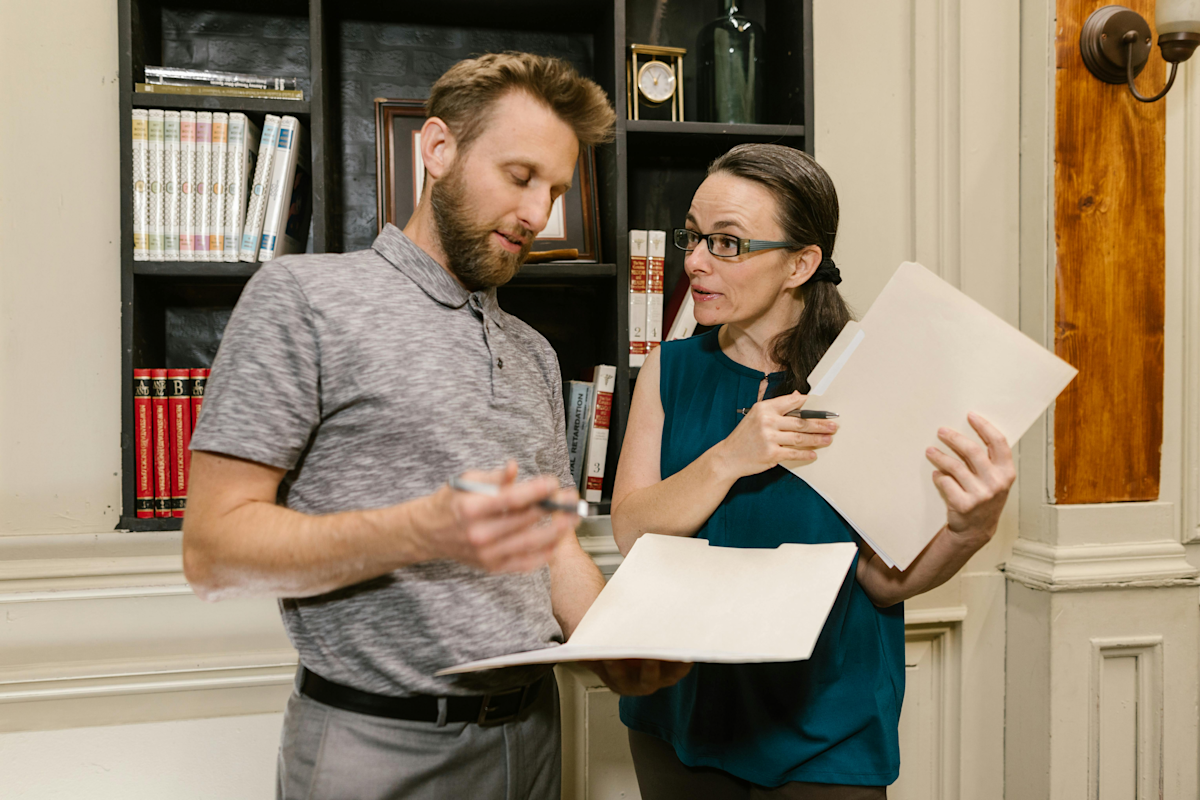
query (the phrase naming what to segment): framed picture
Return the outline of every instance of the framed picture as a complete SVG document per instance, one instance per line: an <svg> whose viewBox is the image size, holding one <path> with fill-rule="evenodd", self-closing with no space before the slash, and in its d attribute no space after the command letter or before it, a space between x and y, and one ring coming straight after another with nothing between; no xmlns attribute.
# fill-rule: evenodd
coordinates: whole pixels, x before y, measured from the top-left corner
<svg viewBox="0 0 1200 800"><path fill-rule="evenodd" d="M421 129L425 121L425 100L376 99L375 104L376 131L377 227L380 231L386 222L403 228L414 211L423 189L425 172L420 149ZM578 251L578 262L595 262L599 261L598 226L594 154L591 148L583 148L577 163L570 190L555 201L546 227L535 240L532 253L572 249Z"/></svg>

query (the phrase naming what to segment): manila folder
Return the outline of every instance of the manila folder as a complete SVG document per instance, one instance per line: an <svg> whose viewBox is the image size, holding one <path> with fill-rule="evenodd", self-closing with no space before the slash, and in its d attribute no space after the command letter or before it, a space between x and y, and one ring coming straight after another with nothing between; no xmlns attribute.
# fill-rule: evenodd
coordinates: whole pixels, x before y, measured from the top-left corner
<svg viewBox="0 0 1200 800"><path fill-rule="evenodd" d="M798 661L809 657L858 549L853 542L807 545L786 543L772 550L710 546L707 540L645 533L637 542L585 615L568 642L560 646L471 662L438 672L439 676L508 666L586 660L639 658L689 662L738 663Z"/></svg>
<svg viewBox="0 0 1200 800"><path fill-rule="evenodd" d="M952 428L981 443L966 417L973 410L1001 430L1012 447L1075 376L1074 368L917 263L902 263L861 322L848 324L809 376L810 396L807 406L840 413L839 429L830 446L819 451L816 462L784 464L828 501L890 566L906 569L947 521L946 507L932 479L934 468L924 454L929 445L954 455L936 436L940 426Z"/></svg>

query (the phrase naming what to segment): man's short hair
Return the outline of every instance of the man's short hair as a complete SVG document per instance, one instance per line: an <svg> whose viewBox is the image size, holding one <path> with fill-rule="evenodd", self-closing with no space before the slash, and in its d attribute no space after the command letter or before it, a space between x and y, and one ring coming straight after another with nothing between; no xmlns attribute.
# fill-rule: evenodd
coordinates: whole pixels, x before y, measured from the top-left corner
<svg viewBox="0 0 1200 800"><path fill-rule="evenodd" d="M511 91L523 91L547 107L573 129L581 147L596 145L613 139L615 114L604 91L593 81L582 76L568 63L560 59L519 52L506 52L486 55L458 62L433 85L426 107L427 115L445 121L461 147L468 148L486 126L495 102Z"/></svg>

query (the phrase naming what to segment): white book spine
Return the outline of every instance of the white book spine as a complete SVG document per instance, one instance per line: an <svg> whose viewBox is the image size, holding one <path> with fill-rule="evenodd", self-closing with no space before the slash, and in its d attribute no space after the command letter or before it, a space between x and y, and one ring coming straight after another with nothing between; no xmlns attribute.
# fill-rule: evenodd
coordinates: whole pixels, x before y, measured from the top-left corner
<svg viewBox="0 0 1200 800"><path fill-rule="evenodd" d="M208 261L222 261L224 253L224 223L229 115L225 112L213 112L209 211L209 232Z"/></svg>
<svg viewBox="0 0 1200 800"><path fill-rule="evenodd" d="M597 503L601 501L610 427L616 372L614 366L599 365L594 369L593 390L590 418L591 422L588 439L583 497L588 503Z"/></svg>
<svg viewBox="0 0 1200 800"><path fill-rule="evenodd" d="M309 229L311 202L311 157L306 130L302 123L297 123L292 151L289 155L289 164L282 189L278 236L273 257L304 252Z"/></svg>
<svg viewBox="0 0 1200 800"><path fill-rule="evenodd" d="M147 223L148 224L148 114L146 109L133 109L132 114L132 141L133 235L134 261L148 261Z"/></svg>
<svg viewBox="0 0 1200 800"><path fill-rule="evenodd" d="M630 265L629 282L629 363L630 367L643 365L648 351L646 331L648 274L647 263L648 259L647 232L643 230L629 230Z"/></svg>
<svg viewBox="0 0 1200 800"><path fill-rule="evenodd" d="M265 262L274 258L280 241L280 235L286 221L290 195L291 182L294 174L299 124L298 120L291 116L284 116L281 120L278 141L276 147L258 256L259 262Z"/></svg>
<svg viewBox="0 0 1200 800"><path fill-rule="evenodd" d="M163 244L163 261L179 261L179 238L180 132L181 114L177 111L166 111L164 115L164 170L163 193L164 215Z"/></svg>
<svg viewBox="0 0 1200 800"><path fill-rule="evenodd" d="M198 111L197 115L196 134L196 173L193 188L195 206L194 211L193 253L195 261L208 261L208 252L211 199L211 161L213 112Z"/></svg>
<svg viewBox="0 0 1200 800"><path fill-rule="evenodd" d="M582 487L582 475L584 458L589 430L589 418L592 384L584 381L569 381L566 386L565 399L566 436L570 470L576 487Z"/></svg>
<svg viewBox="0 0 1200 800"><path fill-rule="evenodd" d="M195 135L196 131L196 111L184 111L180 112L180 169L179 192L180 207L179 212L179 261L194 261L194 236L195 196L194 192L196 160Z"/></svg>
<svg viewBox="0 0 1200 800"><path fill-rule="evenodd" d="M694 312L694 301L689 290L682 303L664 341L672 341L689 338L693 335L697 324ZM686 280L686 276L680 279Z"/></svg>
<svg viewBox="0 0 1200 800"><path fill-rule="evenodd" d="M257 155L260 131L245 115L239 112L230 113L224 238L223 261L228 262L237 262L241 235L244 222L249 182L252 176Z"/></svg>
<svg viewBox="0 0 1200 800"><path fill-rule="evenodd" d="M266 115L259 144L258 158L255 168L245 214L245 220L239 250L239 260L254 263L257 259L263 223L265 217L268 194L279 130L280 118L274 115Z"/></svg>
<svg viewBox="0 0 1200 800"><path fill-rule="evenodd" d="M149 257L150 261L163 261L163 218L164 206L163 201L164 149L164 113L162 109L150 109L148 122L149 216L147 228Z"/></svg>
<svg viewBox="0 0 1200 800"><path fill-rule="evenodd" d="M647 236L648 248L647 277L647 318L646 325L647 353L661 343L663 331L665 254L665 231L650 230Z"/></svg>

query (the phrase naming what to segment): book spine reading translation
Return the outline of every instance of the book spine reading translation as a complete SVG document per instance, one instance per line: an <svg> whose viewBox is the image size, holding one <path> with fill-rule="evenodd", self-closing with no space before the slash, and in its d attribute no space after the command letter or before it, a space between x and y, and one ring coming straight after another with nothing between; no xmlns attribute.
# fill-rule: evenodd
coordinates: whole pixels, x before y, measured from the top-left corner
<svg viewBox="0 0 1200 800"><path fill-rule="evenodd" d="M211 156L209 237L208 261L222 261L224 256L224 223L227 158L228 154L228 130L229 114L224 112L213 112Z"/></svg>
<svg viewBox="0 0 1200 800"><path fill-rule="evenodd" d="M303 101L303 90L284 90L198 85L177 85L150 83L135 83L135 91L141 93L197 95Z"/></svg>
<svg viewBox="0 0 1200 800"><path fill-rule="evenodd" d="M629 366L642 366L648 351L646 333L647 307L647 287L648 283L647 266L648 257L647 232L643 230L629 230L630 265L629 282Z"/></svg>
<svg viewBox="0 0 1200 800"><path fill-rule="evenodd" d="M209 373L210 369L204 368L190 369L191 391L191 407L192 431L194 432L198 423Z"/></svg>
<svg viewBox="0 0 1200 800"><path fill-rule="evenodd" d="M171 468L171 508L173 517L183 517L185 512L190 462L191 412L190 371L186 369L172 369L167 371L169 424L170 424L170 442L172 455Z"/></svg>
<svg viewBox="0 0 1200 800"><path fill-rule="evenodd" d="M151 518L155 516L154 465L153 430L151 400L151 371L146 369L134 369L134 413L136 481L135 498L136 518Z"/></svg>
<svg viewBox="0 0 1200 800"><path fill-rule="evenodd" d="M171 464L173 463L170 445L170 431L167 392L167 371L163 369L153 369L151 375L152 409L154 433L155 517L172 517L172 498L170 484Z"/></svg>
<svg viewBox="0 0 1200 800"><path fill-rule="evenodd" d="M608 443L615 379L615 367L607 365L599 365L594 369L593 388L593 397L590 417L591 423L587 447L587 456L584 491L584 499L590 503L597 503L601 501Z"/></svg>
<svg viewBox="0 0 1200 800"><path fill-rule="evenodd" d="M647 235L648 249L647 274L647 320L646 325L647 353L661 343L664 305L665 241L666 235L665 231L650 230Z"/></svg>
<svg viewBox="0 0 1200 800"><path fill-rule="evenodd" d="M267 198L278 137L280 118L274 115L266 115L260 140L258 155L250 190L242 236L239 248L239 259L244 262L257 262L261 234L266 211Z"/></svg>
<svg viewBox="0 0 1200 800"><path fill-rule="evenodd" d="M299 124L298 120L291 116L285 116L281 119L278 140L276 147L258 256L259 262L265 262L274 258L283 227L286 221L290 197L290 191L294 173Z"/></svg>
<svg viewBox="0 0 1200 800"><path fill-rule="evenodd" d="M180 116L180 175L179 192L180 200L179 223L179 260L184 261L194 261L194 231L195 203L194 192L196 151L195 147L196 111L181 111Z"/></svg>
<svg viewBox="0 0 1200 800"><path fill-rule="evenodd" d="M566 432L570 470L576 487L582 487L583 467L587 439L590 428L589 421L590 403L592 387L591 383L582 381L569 381L565 390Z"/></svg>
<svg viewBox="0 0 1200 800"><path fill-rule="evenodd" d="M149 261L163 261L163 190L164 142L164 113L162 109L150 109L148 118L149 220L147 224Z"/></svg>
<svg viewBox="0 0 1200 800"><path fill-rule="evenodd" d="M147 237L148 210L148 112L144 109L133 109L132 114L132 175L133 197L133 244L135 261L146 261L149 257Z"/></svg>
<svg viewBox="0 0 1200 800"><path fill-rule="evenodd" d="M208 261L208 242L209 232L212 131L212 112L198 111L197 115L196 134L196 169L193 190L195 206L193 245L194 261Z"/></svg>
<svg viewBox="0 0 1200 800"><path fill-rule="evenodd" d="M177 111L166 111L164 115L164 169L163 192L164 216L163 243L163 261L179 261L179 198L181 127L181 113Z"/></svg>

